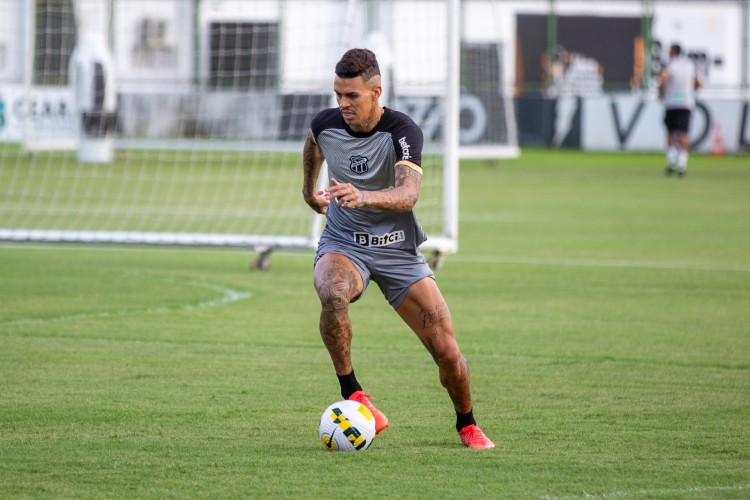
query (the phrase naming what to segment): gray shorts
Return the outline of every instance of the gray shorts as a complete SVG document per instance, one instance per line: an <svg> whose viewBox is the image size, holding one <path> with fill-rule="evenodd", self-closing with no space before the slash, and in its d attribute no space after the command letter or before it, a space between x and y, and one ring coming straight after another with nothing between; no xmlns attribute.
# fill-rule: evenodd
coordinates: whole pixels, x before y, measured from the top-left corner
<svg viewBox="0 0 750 500"><path fill-rule="evenodd" d="M434 278L434 274L423 255L419 252L413 254L403 250L380 248L376 250L361 246L321 240L316 254L315 263L324 255L330 253L339 254L348 258L359 272L363 283L363 294L371 279L376 282L389 304L395 309L401 305L411 285L426 277Z"/></svg>

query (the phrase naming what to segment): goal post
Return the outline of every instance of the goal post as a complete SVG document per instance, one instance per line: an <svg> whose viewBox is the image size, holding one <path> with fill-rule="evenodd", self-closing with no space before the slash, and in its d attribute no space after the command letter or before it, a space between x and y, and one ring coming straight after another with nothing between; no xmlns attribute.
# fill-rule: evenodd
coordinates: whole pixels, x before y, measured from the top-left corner
<svg viewBox="0 0 750 500"><path fill-rule="evenodd" d="M380 59L385 89L382 104L408 113L425 134L422 189L416 212L429 238L422 249L440 255L458 250L458 157L468 156L469 145L459 144L468 129L474 144L495 156L514 135L476 132L477 117L464 124L464 112L483 99L485 125L488 112L498 112L497 89L485 89L486 79L467 82L474 95L461 94L461 65L467 56L498 58L498 52L462 39L461 15L466 9L459 0L229 0L218 2L203 0L4 0L0 5L0 107L0 239L18 241L236 246L267 252L276 248L309 250L316 246L324 218L312 213L302 199L302 145L314 113L332 105L333 67L345 50L356 45L372 48ZM79 81L70 71L75 46L88 38L80 32L83 27L108 44L108 60L83 78L99 78L91 88L114 89L116 110L109 109L93 90L92 100L102 106L94 110L81 109ZM91 160L80 154L82 141L81 119L100 138L111 140L113 155ZM472 67L497 66L497 62L474 61ZM504 116L502 129L509 130Z"/></svg>

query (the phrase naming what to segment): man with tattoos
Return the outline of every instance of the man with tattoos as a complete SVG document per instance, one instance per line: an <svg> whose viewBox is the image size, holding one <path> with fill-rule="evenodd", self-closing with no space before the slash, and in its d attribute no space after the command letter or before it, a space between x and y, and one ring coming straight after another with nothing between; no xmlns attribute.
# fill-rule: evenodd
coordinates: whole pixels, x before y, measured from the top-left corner
<svg viewBox="0 0 750 500"><path fill-rule="evenodd" d="M351 49L345 53L335 68L334 90L338 107L321 111L314 117L304 148L304 177L302 193L306 202L313 210L326 216L326 224L319 242L314 269L314 285L321 302L320 333L331 358L344 398L358 401L368 407L375 417L377 434L389 426L388 419L372 405L355 376L350 353L352 326L348 312L350 304L362 296L371 279L376 283L390 304L425 346L438 366L440 382L446 389L456 411L456 428L463 444L469 448L482 449L495 447L476 424L473 414L468 366L455 339L449 309L419 248L426 238L412 210L419 197L423 138L420 128L405 114L379 105L382 91L380 73L375 54L366 49ZM324 190L315 190L323 161L328 163L330 183Z"/></svg>

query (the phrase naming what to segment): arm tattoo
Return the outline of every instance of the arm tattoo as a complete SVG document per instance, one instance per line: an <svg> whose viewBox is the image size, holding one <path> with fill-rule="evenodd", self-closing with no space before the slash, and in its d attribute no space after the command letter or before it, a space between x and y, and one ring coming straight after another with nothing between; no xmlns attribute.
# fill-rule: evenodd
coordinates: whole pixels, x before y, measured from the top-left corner
<svg viewBox="0 0 750 500"><path fill-rule="evenodd" d="M399 165L395 167L395 174L396 178L395 185L397 188L404 185L414 183L418 188L421 178L421 174L412 168L405 165Z"/></svg>
<svg viewBox="0 0 750 500"><path fill-rule="evenodd" d="M324 159L323 153L320 147L315 141L311 132L304 145L303 154L303 182L302 193L305 200L309 205L314 196L321 167L323 163Z"/></svg>
<svg viewBox="0 0 750 500"><path fill-rule="evenodd" d="M368 191L366 197L366 206L373 208L390 211L405 212L412 210L418 199L419 195L421 180L421 174L413 169L405 165L397 165L395 168L395 184L393 188L385 191Z"/></svg>

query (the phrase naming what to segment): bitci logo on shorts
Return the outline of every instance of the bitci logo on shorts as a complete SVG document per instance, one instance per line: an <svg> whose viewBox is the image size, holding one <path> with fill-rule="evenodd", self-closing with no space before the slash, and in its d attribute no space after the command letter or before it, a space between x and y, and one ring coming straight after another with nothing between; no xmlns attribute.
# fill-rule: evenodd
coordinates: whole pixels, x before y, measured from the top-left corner
<svg viewBox="0 0 750 500"><path fill-rule="evenodd" d="M399 230L381 235L377 235L361 232L355 232L354 235L355 242L360 245L370 247L376 247L387 246L396 243L401 242L405 240L405 234L403 230Z"/></svg>

